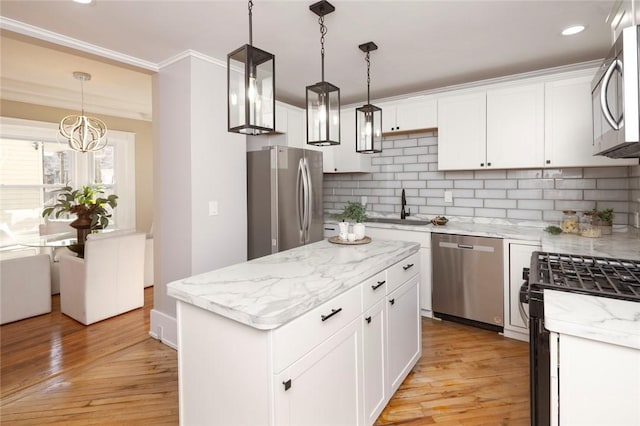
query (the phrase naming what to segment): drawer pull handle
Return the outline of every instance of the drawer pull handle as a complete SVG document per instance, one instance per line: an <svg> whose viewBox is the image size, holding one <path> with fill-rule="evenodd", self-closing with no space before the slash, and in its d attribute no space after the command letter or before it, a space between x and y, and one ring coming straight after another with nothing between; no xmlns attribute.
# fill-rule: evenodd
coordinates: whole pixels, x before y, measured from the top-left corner
<svg viewBox="0 0 640 426"><path fill-rule="evenodd" d="M405 271L409 269L415 265L413 264L408 264L404 266L403 267L403 268Z"/></svg>
<svg viewBox="0 0 640 426"><path fill-rule="evenodd" d="M370 316L366 317L365 319L368 325L369 323L370 325L372 318L371 316Z"/></svg>
<svg viewBox="0 0 640 426"><path fill-rule="evenodd" d="M284 386L284 390L286 391L290 389L291 387L291 379L284 381L282 383Z"/></svg>
<svg viewBox="0 0 640 426"><path fill-rule="evenodd" d="M386 283L386 281L378 281L376 285L372 285L371 287L374 291L378 289L380 287Z"/></svg>
<svg viewBox="0 0 640 426"><path fill-rule="evenodd" d="M342 311L342 308L337 308L339 309L332 309L330 314L328 315L321 315L321 318L323 322L327 320L337 314Z"/></svg>
<svg viewBox="0 0 640 426"><path fill-rule="evenodd" d="M395 301L395 298L391 299L390 298L389 303L392 305L394 305Z"/></svg>

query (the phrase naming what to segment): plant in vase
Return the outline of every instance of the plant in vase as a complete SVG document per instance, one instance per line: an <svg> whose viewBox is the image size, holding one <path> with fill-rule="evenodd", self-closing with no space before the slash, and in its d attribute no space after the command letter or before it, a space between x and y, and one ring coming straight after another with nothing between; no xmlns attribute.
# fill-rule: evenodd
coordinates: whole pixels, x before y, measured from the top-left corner
<svg viewBox="0 0 640 426"><path fill-rule="evenodd" d="M42 217L47 217L53 215L58 218L63 214L71 213L76 215L78 218L69 224L77 230L77 245L69 247L81 257L83 256L84 243L88 234L93 230L103 229L108 226L112 211L117 205L117 200L118 196L114 194L104 197L104 192L102 186L94 186L86 185L79 189L73 189L70 185L60 189L54 205L45 208L42 213Z"/></svg>
<svg viewBox="0 0 640 426"><path fill-rule="evenodd" d="M596 226L600 228L603 235L608 235L612 233L612 225L613 219L615 215L613 209L606 209L598 211L599 210L595 209L589 213L591 213L592 221L592 225Z"/></svg>
<svg viewBox="0 0 640 426"><path fill-rule="evenodd" d="M348 202L346 206L344 207L343 212L334 216L337 220L347 220L353 224L353 231L356 240L362 240L365 236L365 226L363 222L365 222L367 218L366 211L366 207L359 202Z"/></svg>

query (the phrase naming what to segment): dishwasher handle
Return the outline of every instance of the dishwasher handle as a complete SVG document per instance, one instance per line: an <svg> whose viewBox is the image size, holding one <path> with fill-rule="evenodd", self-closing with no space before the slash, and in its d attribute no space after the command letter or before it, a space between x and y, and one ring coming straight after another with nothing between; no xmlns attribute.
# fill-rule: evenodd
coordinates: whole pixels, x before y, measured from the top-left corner
<svg viewBox="0 0 640 426"><path fill-rule="evenodd" d="M441 248L452 249L468 250L491 253L495 252L494 247L483 245L476 245L460 243L448 242L444 242L440 241L437 245Z"/></svg>
<svg viewBox="0 0 640 426"><path fill-rule="evenodd" d="M466 249L473 250L475 246L467 244L462 244L458 243L457 246L458 248L462 249Z"/></svg>

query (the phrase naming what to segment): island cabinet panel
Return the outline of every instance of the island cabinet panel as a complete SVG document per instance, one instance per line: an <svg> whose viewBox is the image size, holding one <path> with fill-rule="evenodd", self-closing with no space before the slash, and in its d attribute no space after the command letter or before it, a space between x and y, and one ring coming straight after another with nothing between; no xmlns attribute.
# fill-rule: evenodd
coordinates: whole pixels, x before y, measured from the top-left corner
<svg viewBox="0 0 640 426"><path fill-rule="evenodd" d="M386 405L387 387L387 374L385 349L387 345L387 336L386 332L387 318L387 313L384 296L366 312L363 319L363 348L364 380L364 394L365 424L373 424Z"/></svg>
<svg viewBox="0 0 640 426"><path fill-rule="evenodd" d="M361 341L362 325L361 319L358 318L293 364L277 377L274 383L275 388L275 424L281 426L315 425L319 426L326 425L347 426L364 424L362 416L363 409L362 398L363 381Z"/></svg>
<svg viewBox="0 0 640 426"><path fill-rule="evenodd" d="M387 347L388 392L391 396L397 389L421 356L421 326L419 310L419 280L417 275L387 296L387 331L388 341Z"/></svg>

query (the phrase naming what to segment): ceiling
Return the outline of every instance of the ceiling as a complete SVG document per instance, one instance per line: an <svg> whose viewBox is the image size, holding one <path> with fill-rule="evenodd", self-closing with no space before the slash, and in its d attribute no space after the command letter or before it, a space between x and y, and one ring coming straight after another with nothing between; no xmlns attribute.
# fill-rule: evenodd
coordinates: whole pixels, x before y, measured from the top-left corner
<svg viewBox="0 0 640 426"><path fill-rule="evenodd" d="M474 81L599 59L605 56L611 44L611 35L606 19L615 1L550 0L528 1L513 0L381 1L334 0L335 12L326 16L325 79L341 88L342 105L363 102L366 97L366 63L358 45L373 40L380 48L371 54L371 99L389 98ZM151 115L151 75L172 58L190 49L226 62L226 54L248 42L247 1L212 1L96 0L91 5L80 5L69 0L25 1L1 0L2 50L1 56L2 98L15 99L22 93L40 96L43 105L65 97L69 108L77 107L79 84L70 74L78 69L93 74L92 82L85 83L85 106L88 111L105 106L116 116L119 104L126 110L122 114L147 120ZM278 100L300 106L304 105L305 87L320 80L320 34L318 17L309 10L310 0L269 1L255 0L253 11L253 37L255 46L275 54ZM585 25L586 31L570 37L560 35L562 28L578 23Z"/></svg>

